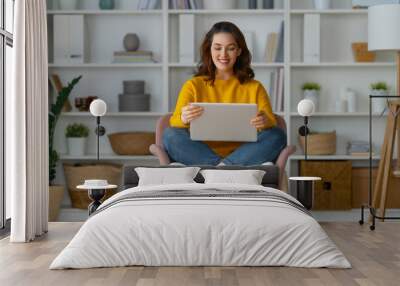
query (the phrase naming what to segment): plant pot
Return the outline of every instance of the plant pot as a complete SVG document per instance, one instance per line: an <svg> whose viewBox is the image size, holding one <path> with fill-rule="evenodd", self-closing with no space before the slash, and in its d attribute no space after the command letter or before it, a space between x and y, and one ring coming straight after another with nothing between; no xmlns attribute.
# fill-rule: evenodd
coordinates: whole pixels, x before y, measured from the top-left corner
<svg viewBox="0 0 400 286"><path fill-rule="evenodd" d="M69 155L74 156L82 156L85 154L86 148L86 144L87 138L85 137L69 137L68 139L67 137L68 153Z"/></svg>
<svg viewBox="0 0 400 286"><path fill-rule="evenodd" d="M51 185L53 186L49 186L49 215L48 217L49 221L57 221L59 214L61 203L63 199L64 190L64 186L60 185Z"/></svg>
<svg viewBox="0 0 400 286"><path fill-rule="evenodd" d="M236 0L203 0L204 8L204 9L215 10L234 9L236 8Z"/></svg>
<svg viewBox="0 0 400 286"><path fill-rule="evenodd" d="M315 9L320 10L330 9L331 7L331 1L329 0L314 0L314 5Z"/></svg>
<svg viewBox="0 0 400 286"><path fill-rule="evenodd" d="M77 5L78 1L76 0L59 0L59 8L62 10L75 10L77 9Z"/></svg>
<svg viewBox="0 0 400 286"><path fill-rule="evenodd" d="M373 98L372 101L372 113L376 113L379 114L383 112L387 106L387 98ZM370 93L375 96L384 96L388 95L388 91L386 90L380 90L372 89Z"/></svg>
<svg viewBox="0 0 400 286"><path fill-rule="evenodd" d="M315 107L315 111L319 110L318 109L318 104L319 92L316 90L305 90L303 91L304 99L308 99L312 101L313 102Z"/></svg>

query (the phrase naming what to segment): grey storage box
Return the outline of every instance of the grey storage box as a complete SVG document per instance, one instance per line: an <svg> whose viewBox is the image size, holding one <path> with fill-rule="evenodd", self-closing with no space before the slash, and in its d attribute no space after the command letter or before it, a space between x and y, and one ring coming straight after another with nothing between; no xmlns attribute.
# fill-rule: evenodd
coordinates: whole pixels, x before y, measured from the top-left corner
<svg viewBox="0 0 400 286"><path fill-rule="evenodd" d="M150 109L150 94L119 94L119 111L123 112L142 111L149 111Z"/></svg>
<svg viewBox="0 0 400 286"><path fill-rule="evenodd" d="M123 81L123 93L126 94L144 94L145 92L145 81L141 80L132 80L128 81Z"/></svg>

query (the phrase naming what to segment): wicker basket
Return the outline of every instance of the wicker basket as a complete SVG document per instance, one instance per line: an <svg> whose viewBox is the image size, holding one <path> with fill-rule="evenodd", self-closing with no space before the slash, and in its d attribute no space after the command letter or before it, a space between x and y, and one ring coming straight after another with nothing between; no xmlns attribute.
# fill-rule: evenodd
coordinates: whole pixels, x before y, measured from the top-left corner
<svg viewBox="0 0 400 286"><path fill-rule="evenodd" d="M375 60L375 53L373 52L368 51L368 44L365 42L354 42L356 43L352 43L352 47L354 58L356 62L374 62Z"/></svg>
<svg viewBox="0 0 400 286"><path fill-rule="evenodd" d="M49 221L57 221L59 214L60 208L64 193L64 186L60 185L51 185L53 186L49 186Z"/></svg>
<svg viewBox="0 0 400 286"><path fill-rule="evenodd" d="M63 164L68 191L72 202L72 207L77 208L86 209L91 201L88 195L87 190L78 190L76 186L84 183L84 180L89 179L102 179L107 180L109 184L120 185L122 176L122 165L109 164L85 165L79 165ZM104 200L110 197L117 192L114 188L113 190L107 190Z"/></svg>
<svg viewBox="0 0 400 286"><path fill-rule="evenodd" d="M149 146L155 142L155 134L150 132L124 132L120 133L109 134L108 136L111 146L114 152L119 155L146 155L150 154L149 150Z"/></svg>
<svg viewBox="0 0 400 286"><path fill-rule="evenodd" d="M307 154L312 155L331 155L336 153L336 131L325 133L319 133L311 134L307 135ZM304 145L305 141L303 136L299 136L299 142L301 147L304 153Z"/></svg>

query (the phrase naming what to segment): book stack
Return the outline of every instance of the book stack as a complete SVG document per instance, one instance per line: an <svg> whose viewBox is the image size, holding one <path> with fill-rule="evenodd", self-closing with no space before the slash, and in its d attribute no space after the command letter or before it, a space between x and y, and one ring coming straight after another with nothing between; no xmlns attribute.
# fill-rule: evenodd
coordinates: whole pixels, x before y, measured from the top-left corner
<svg viewBox="0 0 400 286"><path fill-rule="evenodd" d="M203 5L202 0L169 0L169 5L170 9L203 9Z"/></svg>
<svg viewBox="0 0 400 286"><path fill-rule="evenodd" d="M284 46L283 48L284 42L283 44L284 34L284 26L282 21L280 28L280 32L279 33L273 32L268 34L265 52L265 61L268 62L283 62L283 52Z"/></svg>
<svg viewBox="0 0 400 286"><path fill-rule="evenodd" d="M140 10L147 10L160 9L160 0L139 0L138 4L137 5L137 9Z"/></svg>
<svg viewBox="0 0 400 286"><path fill-rule="evenodd" d="M283 81L284 76L284 72L283 68L280 68L275 71L271 72L270 77L269 91L270 101L272 106L272 110L275 112L280 112L284 111L284 79Z"/></svg>
<svg viewBox="0 0 400 286"><path fill-rule="evenodd" d="M370 146L368 142L364 141L350 141L347 146L348 154L354 156L369 156Z"/></svg>
<svg viewBox="0 0 400 286"><path fill-rule="evenodd" d="M113 62L116 63L143 63L154 62L153 55L154 54L150 51L116 51L115 53L114 51Z"/></svg>

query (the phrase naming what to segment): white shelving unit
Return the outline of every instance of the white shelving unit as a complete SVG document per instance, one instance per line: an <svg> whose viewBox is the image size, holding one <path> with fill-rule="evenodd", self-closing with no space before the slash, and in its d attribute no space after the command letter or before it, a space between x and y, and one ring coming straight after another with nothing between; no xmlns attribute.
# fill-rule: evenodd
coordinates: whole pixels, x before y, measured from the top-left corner
<svg viewBox="0 0 400 286"><path fill-rule="evenodd" d="M232 21L244 31L253 33L253 66L257 80L261 81L268 90L270 73L278 68L284 68L284 112L280 112L287 122L289 144L297 145L297 131L303 119L297 115L296 109L297 103L302 99L301 84L307 81L314 81L321 84L320 107L316 114L310 119L310 128L314 131L337 131L338 141L337 155L309 157L318 160L361 160L345 154L345 143L350 140L368 140L368 86L372 82L384 79L394 90L395 74L394 56L378 52L376 62L368 63L359 63L354 61L351 49L351 42L367 41L367 10L351 10L351 0L332 0L332 10L317 10L313 9L311 0L276 0L277 6L274 10L261 9L253 10L247 9L248 0L238 0L238 9L230 10L171 10L167 8L168 1L162 0L161 10L136 10L138 0L120 0L115 10L98 10L98 0L86 0L81 2L79 11L49 10L49 73L57 72L65 83L78 75L83 75L82 80L72 93L72 104L75 97L93 95L99 96L107 102L109 111L102 121L106 128L108 134L121 131L154 131L157 117L173 110L178 93L183 83L193 75L199 58L198 52L193 63L179 63L179 15L192 13L195 17L195 47L199 47L205 34L216 21ZM52 16L61 14L84 15L89 55L88 61L82 64L57 64L53 62L52 48ZM122 113L118 112L118 94L122 92L122 80L140 80L146 81L146 92L151 93L151 107L149 112L134 112ZM157 62L136 64L112 64L112 55L114 51L123 50L122 39L126 33L137 33L141 41L140 49L153 51ZM320 48L321 62L317 64L303 63L303 26L305 14L318 14L322 17L320 23L321 37ZM264 63L265 48L268 33L278 32L282 21L284 25L284 63ZM64 133L65 126L72 122L82 122L94 129L95 121L89 114L75 111L62 115L56 134L56 147L62 153L66 153ZM349 87L357 93L357 113L334 113L336 97L342 87ZM374 140L375 153L378 154L385 124L385 116L373 115L377 130ZM101 149L103 154L113 154L105 135L101 140ZM289 171L295 173L294 163L304 157L295 155L290 158ZM62 160L79 160L92 158L92 156L81 158L62 156ZM89 146L95 146L94 132L89 139ZM122 158L128 160L141 160L145 158L133 156ZM122 159L118 156L105 155L107 160Z"/></svg>

